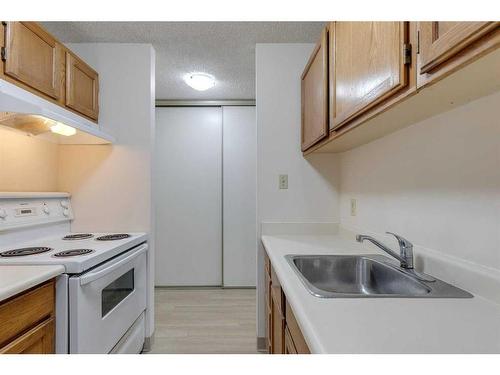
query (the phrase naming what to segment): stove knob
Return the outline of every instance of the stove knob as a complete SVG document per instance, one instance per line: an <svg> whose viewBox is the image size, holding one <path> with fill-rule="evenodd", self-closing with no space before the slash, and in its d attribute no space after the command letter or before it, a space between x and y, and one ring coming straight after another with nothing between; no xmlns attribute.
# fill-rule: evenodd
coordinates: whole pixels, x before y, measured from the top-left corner
<svg viewBox="0 0 500 375"><path fill-rule="evenodd" d="M1 219L5 219L8 215L7 216L7 211L4 209L0 209L0 217Z"/></svg>
<svg viewBox="0 0 500 375"><path fill-rule="evenodd" d="M49 213L50 215L50 208L46 205L44 204L43 208L43 212L48 215Z"/></svg>
<svg viewBox="0 0 500 375"><path fill-rule="evenodd" d="M61 202L60 200L60 204L63 208L67 209L69 206L69 202L66 200L62 200Z"/></svg>
<svg viewBox="0 0 500 375"><path fill-rule="evenodd" d="M70 212L69 209L65 208L64 210L63 208L63 215L66 217L68 217Z"/></svg>

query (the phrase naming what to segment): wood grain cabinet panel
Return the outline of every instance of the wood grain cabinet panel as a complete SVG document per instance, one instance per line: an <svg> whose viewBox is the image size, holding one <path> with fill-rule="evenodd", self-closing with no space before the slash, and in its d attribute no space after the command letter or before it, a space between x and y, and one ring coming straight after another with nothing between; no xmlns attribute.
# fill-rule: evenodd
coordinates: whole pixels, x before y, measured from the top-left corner
<svg viewBox="0 0 500 375"><path fill-rule="evenodd" d="M285 317L287 329L290 335L296 354L310 354L309 348L303 336L299 326L290 305L286 301L286 317Z"/></svg>
<svg viewBox="0 0 500 375"><path fill-rule="evenodd" d="M0 353L30 353L28 354L54 353L55 286L54 279L46 283L20 294L0 303Z"/></svg>
<svg viewBox="0 0 500 375"><path fill-rule="evenodd" d="M54 353L54 346L55 340L54 336L55 328L55 322L52 317L51 319L44 321L12 342L6 346L0 349L0 354L47 354Z"/></svg>
<svg viewBox="0 0 500 375"><path fill-rule="evenodd" d="M98 79L98 73L95 71L82 60L70 52L66 52L66 105L82 114L95 120L98 118L98 92L99 88Z"/></svg>
<svg viewBox="0 0 500 375"><path fill-rule="evenodd" d="M285 354L298 354L292 339L291 336L291 335L287 327L285 330Z"/></svg>
<svg viewBox="0 0 500 375"><path fill-rule="evenodd" d="M301 126L302 132L301 149L304 151L328 135L328 28L325 28L322 32L320 40L315 47L301 77Z"/></svg>
<svg viewBox="0 0 500 375"><path fill-rule="evenodd" d="M335 22L330 25L329 59L330 69L330 129L336 129L406 87L408 83L408 66L410 62L411 52L408 46L408 22Z"/></svg>
<svg viewBox="0 0 500 375"><path fill-rule="evenodd" d="M267 255L265 255L265 262L266 281L269 271L271 278L270 283L267 284L270 305L266 302L266 324L268 339L268 354L310 354L309 349L301 332L290 306L286 300L286 297L281 287L280 283Z"/></svg>
<svg viewBox="0 0 500 375"><path fill-rule="evenodd" d="M49 34L34 22L7 22L5 25L5 31L4 74L54 99L58 99L61 95L61 56L62 46Z"/></svg>
<svg viewBox="0 0 500 375"><path fill-rule="evenodd" d="M419 70L420 74L429 72L445 62L482 37L497 28L498 28L499 22L437 22L419 22L419 29L420 38L419 47L420 63Z"/></svg>
<svg viewBox="0 0 500 375"><path fill-rule="evenodd" d="M285 319L284 315L282 311L279 307L279 302L276 302L273 295L272 302L272 354L285 354Z"/></svg>

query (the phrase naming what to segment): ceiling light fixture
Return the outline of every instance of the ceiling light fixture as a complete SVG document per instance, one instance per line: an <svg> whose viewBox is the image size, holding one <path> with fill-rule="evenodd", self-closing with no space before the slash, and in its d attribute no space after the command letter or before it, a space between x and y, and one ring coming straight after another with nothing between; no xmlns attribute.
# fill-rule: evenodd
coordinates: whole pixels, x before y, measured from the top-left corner
<svg viewBox="0 0 500 375"><path fill-rule="evenodd" d="M186 75L185 74L184 79L185 83L194 89L200 91L204 91L214 87L216 83L215 79L212 75L204 73L190 73Z"/></svg>
<svg viewBox="0 0 500 375"><path fill-rule="evenodd" d="M71 136L75 134L76 134L76 129L72 127L59 122L56 122L54 125L50 126L50 128L51 132L59 134L65 136Z"/></svg>

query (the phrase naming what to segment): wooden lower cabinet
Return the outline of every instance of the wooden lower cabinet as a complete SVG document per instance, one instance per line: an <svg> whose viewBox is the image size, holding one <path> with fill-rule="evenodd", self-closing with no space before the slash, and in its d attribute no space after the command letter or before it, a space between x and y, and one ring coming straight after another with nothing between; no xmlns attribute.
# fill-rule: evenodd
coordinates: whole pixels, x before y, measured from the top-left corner
<svg viewBox="0 0 500 375"><path fill-rule="evenodd" d="M289 306L276 274L273 269L268 257L265 254L266 274L266 279L271 281L266 283L266 323L268 339L268 354L310 354L310 351L301 332L290 305Z"/></svg>
<svg viewBox="0 0 500 375"><path fill-rule="evenodd" d="M54 353L55 345L55 280L50 281L6 300L0 303L0 353L5 354L47 354Z"/></svg>
<svg viewBox="0 0 500 375"><path fill-rule="evenodd" d="M285 354L298 354L294 344L293 340L289 331L288 327L286 327L285 330Z"/></svg>
<svg viewBox="0 0 500 375"><path fill-rule="evenodd" d="M310 351L306 342L304 338L290 306L287 301L286 306L286 318L285 316L286 324L286 329L290 336L290 339L293 344L293 347L296 353L289 353L292 354L310 354Z"/></svg>
<svg viewBox="0 0 500 375"><path fill-rule="evenodd" d="M55 320L53 318L44 321L15 340L4 347L0 349L0 354L47 354L54 353L54 345L55 339L54 335L55 325Z"/></svg>

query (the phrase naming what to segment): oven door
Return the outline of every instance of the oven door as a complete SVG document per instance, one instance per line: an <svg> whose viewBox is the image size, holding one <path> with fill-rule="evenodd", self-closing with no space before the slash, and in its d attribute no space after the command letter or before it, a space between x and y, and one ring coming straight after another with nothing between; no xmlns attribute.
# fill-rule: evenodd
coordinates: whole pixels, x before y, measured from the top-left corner
<svg viewBox="0 0 500 375"><path fill-rule="evenodd" d="M146 308L146 253L148 248L148 244L143 244L83 274L70 277L69 282L69 329L70 353L109 353L127 331Z"/></svg>

